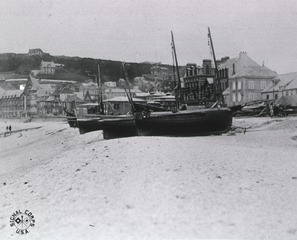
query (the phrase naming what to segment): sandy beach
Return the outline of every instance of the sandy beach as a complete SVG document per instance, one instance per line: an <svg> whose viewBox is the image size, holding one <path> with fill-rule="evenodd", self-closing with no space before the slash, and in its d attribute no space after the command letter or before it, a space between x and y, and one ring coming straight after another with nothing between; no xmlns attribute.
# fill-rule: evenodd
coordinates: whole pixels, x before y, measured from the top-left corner
<svg viewBox="0 0 297 240"><path fill-rule="evenodd" d="M80 135L77 129L70 128L65 121L37 121L29 122L1 120L0 125L0 207L0 239L196 239L297 239L297 209L296 205L297 187L297 166L296 162L297 138L297 117L285 118L235 118L233 125L236 129L229 133L219 136L193 137L138 137L104 140L101 131ZM27 235L19 236L16 232L16 228L10 226L9 221L12 214L19 209L23 211L28 210L33 213L36 221L35 227L30 227ZM6 125L12 125L12 133L4 136Z"/></svg>

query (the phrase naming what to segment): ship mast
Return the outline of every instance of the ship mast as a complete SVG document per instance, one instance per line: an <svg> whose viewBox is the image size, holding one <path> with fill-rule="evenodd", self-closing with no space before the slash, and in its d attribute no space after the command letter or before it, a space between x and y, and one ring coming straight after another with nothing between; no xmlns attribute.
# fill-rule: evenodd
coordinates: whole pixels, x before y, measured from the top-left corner
<svg viewBox="0 0 297 240"><path fill-rule="evenodd" d="M98 63L98 74L97 81L99 92L98 105L100 108L100 114L104 114L103 96L102 91L104 90L102 89L101 74L100 66Z"/></svg>
<svg viewBox="0 0 297 240"><path fill-rule="evenodd" d="M173 68L176 67L177 77L177 84L175 88L175 92L176 104L177 109L179 109L181 89L181 86L180 77L178 64L176 51L175 46L173 34L172 30L171 33L172 41L171 45L172 45L173 56L175 63L175 67L173 64Z"/></svg>
<svg viewBox="0 0 297 240"><path fill-rule="evenodd" d="M217 62L216 60L214 48L211 35L210 29L208 26L208 37L210 42L212 55L214 63L215 69L215 77L217 81L217 86L216 90L217 100L219 102L223 102L222 91L219 77L218 76L218 71Z"/></svg>
<svg viewBox="0 0 297 240"><path fill-rule="evenodd" d="M128 78L127 70L126 67L126 63L124 62L122 62L122 68L124 76L125 84L127 84L128 92L126 88L126 86L124 89L128 98L128 100L131 106L133 112L135 111L135 107L133 102L133 98L131 92L129 83Z"/></svg>

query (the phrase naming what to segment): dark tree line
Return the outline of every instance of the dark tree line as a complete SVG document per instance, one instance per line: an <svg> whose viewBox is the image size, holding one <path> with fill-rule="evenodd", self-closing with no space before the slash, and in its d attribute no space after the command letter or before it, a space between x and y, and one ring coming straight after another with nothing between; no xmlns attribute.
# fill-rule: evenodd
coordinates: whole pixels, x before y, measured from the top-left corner
<svg viewBox="0 0 297 240"><path fill-rule="evenodd" d="M101 74L101 78L103 82L110 81L117 81L121 78L124 78L122 67L122 62L118 61L107 60L88 58L73 57L61 56L53 56L45 53L42 57L38 56L30 56L27 54L22 54L8 53L6 54L0 54L0 72L13 72L17 74L21 74L28 75L31 70L39 69L42 60L45 61L54 61L55 63L64 64L64 68L56 71L56 76L52 76L51 78L55 78L61 79L64 77L67 79L71 79L80 81L84 81L89 77L87 73L91 74L97 74L98 64L100 64ZM135 77L142 76L142 74L149 74L150 70L153 65L149 63L127 63L127 67L126 67L128 78L131 83ZM167 65L161 65L163 66L171 68L171 66Z"/></svg>

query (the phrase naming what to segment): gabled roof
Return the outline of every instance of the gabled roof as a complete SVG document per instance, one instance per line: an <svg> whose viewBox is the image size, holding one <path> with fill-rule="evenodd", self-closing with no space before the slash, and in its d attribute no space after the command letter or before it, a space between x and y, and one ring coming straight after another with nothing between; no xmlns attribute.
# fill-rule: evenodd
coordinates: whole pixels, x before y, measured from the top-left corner
<svg viewBox="0 0 297 240"><path fill-rule="evenodd" d="M20 97L23 91L24 90L9 90L7 91L6 91L1 94L0 93L0 98L3 97Z"/></svg>
<svg viewBox="0 0 297 240"><path fill-rule="evenodd" d="M235 58L229 59L219 65L218 68L221 69L227 68L228 72L229 78L241 77L254 78L273 78L277 76L277 73L264 66L261 66L258 64L248 56L246 52L240 52L239 57ZM234 65L235 74L233 74L233 67Z"/></svg>
<svg viewBox="0 0 297 240"><path fill-rule="evenodd" d="M271 70L264 66L244 66L239 73L238 70L233 76L232 74L232 78L239 77L256 78L274 78L277 76L276 72L271 71Z"/></svg>
<svg viewBox="0 0 297 240"><path fill-rule="evenodd" d="M297 87L297 72L291 72L293 73L280 74L276 77L274 83L266 87L262 92L270 92L274 90L275 91L286 89L296 89Z"/></svg>
<svg viewBox="0 0 297 240"><path fill-rule="evenodd" d="M56 97L55 99L55 96L51 95L44 101L49 102L55 101Z"/></svg>
<svg viewBox="0 0 297 240"><path fill-rule="evenodd" d="M68 95L65 100L65 102L74 102L72 101L77 102L82 102L84 101L75 95Z"/></svg>
<svg viewBox="0 0 297 240"><path fill-rule="evenodd" d="M6 91L15 90L19 90L19 88L15 88L17 87L12 84L5 81L0 81L0 88L1 88Z"/></svg>
<svg viewBox="0 0 297 240"><path fill-rule="evenodd" d="M56 65L53 61L51 62L42 61L41 64L40 68L45 68L49 67L54 68L56 67Z"/></svg>
<svg viewBox="0 0 297 240"><path fill-rule="evenodd" d="M73 92L70 88L66 87L65 87L61 90L60 94L72 94Z"/></svg>

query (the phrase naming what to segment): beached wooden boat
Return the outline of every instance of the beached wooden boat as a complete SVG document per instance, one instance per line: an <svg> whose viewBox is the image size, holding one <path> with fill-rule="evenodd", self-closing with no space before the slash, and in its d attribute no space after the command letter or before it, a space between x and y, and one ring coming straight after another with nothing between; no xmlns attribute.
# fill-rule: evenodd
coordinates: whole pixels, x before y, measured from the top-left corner
<svg viewBox="0 0 297 240"><path fill-rule="evenodd" d="M145 112L135 114L135 121L138 135L143 136L194 136L215 134L219 134L224 133L230 130L232 123L232 116L233 112L227 108L223 108L219 109L205 109L188 111L170 112L151 112L143 113Z"/></svg>
<svg viewBox="0 0 297 240"><path fill-rule="evenodd" d="M144 110L145 111L138 111L136 107L133 107L135 120L137 131L140 136L192 136L216 134L224 133L230 130L232 123L233 111L229 108L220 108L217 103L217 107L194 110L185 110L183 111L179 110L180 103L179 102L179 97L181 85L175 48L173 34L172 34L172 44L173 56L175 61L175 65L174 69L176 69L178 81L176 89L176 93L177 111L173 112L165 111L167 112L156 112ZM221 99L221 96L219 96L218 103ZM133 106L133 101L130 102ZM209 32L209 38L210 36L210 30ZM212 46L212 42L210 38L211 44ZM214 52L213 48L211 52Z"/></svg>
<svg viewBox="0 0 297 240"><path fill-rule="evenodd" d="M66 115L67 121L70 127L75 128L77 127L77 117L75 116L67 116Z"/></svg>
<svg viewBox="0 0 297 240"><path fill-rule="evenodd" d="M126 137L138 136L133 116L132 115L128 115L126 116L122 116L115 118L104 119L100 121L102 125L103 131L103 135L104 139L110 139Z"/></svg>
<svg viewBox="0 0 297 240"><path fill-rule="evenodd" d="M90 116L82 118L78 118L77 121L78 126L80 134L82 134L94 131L103 130L103 120L108 120L125 118L129 117L126 115L95 115L97 116L90 117ZM130 117L131 119L131 116Z"/></svg>
<svg viewBox="0 0 297 240"><path fill-rule="evenodd" d="M94 77L97 82L98 87L99 91L98 98L98 102L96 103L91 103L81 104L79 113L77 115L77 125L79 129L80 134L82 134L94 131L102 130L102 124L98 121L104 118L108 118L111 116L109 115L105 115L104 107L103 103L102 88L101 75L100 66L98 63L98 75L88 75Z"/></svg>
<svg viewBox="0 0 297 240"><path fill-rule="evenodd" d="M101 116L96 116L98 117L91 117L77 118L77 126L79 129L80 134L82 134L94 131L102 130L102 124L98 121L102 119Z"/></svg>

